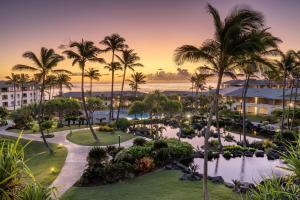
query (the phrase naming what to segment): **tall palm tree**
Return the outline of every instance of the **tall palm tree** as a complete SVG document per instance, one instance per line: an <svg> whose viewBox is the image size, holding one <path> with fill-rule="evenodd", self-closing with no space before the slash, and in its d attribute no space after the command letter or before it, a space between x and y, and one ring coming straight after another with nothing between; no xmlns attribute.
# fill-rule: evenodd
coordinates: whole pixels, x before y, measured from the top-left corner
<svg viewBox="0 0 300 200"><path fill-rule="evenodd" d="M299 69L300 65L300 63L295 59L297 59L296 52L292 50L290 50L285 53L279 51L280 60L275 60L275 65L277 66L278 70L278 72L281 72L283 85L282 90L282 108L281 127L281 134L283 133L285 126L284 127L285 115L285 109L286 103L285 99L286 95L285 90L286 90L287 80L291 75L292 71L296 69Z"/></svg>
<svg viewBox="0 0 300 200"><path fill-rule="evenodd" d="M140 57L135 53L133 49L126 49L122 51L122 55L120 56L116 55L116 56L119 61L123 66L123 75L121 89L120 100L118 108L117 116L117 120L118 122L121 107L123 103L123 95L124 85L126 74L126 72L127 68L133 71L135 67L142 67L144 66L140 63L137 62L140 60Z"/></svg>
<svg viewBox="0 0 300 200"><path fill-rule="evenodd" d="M204 61L210 65L204 69L210 70L218 76L217 85L213 99L210 106L210 110L205 137L204 169L204 185L203 183L204 199L208 200L207 175L208 141L210 128L214 112L218 123L218 109L215 112L215 107L218 108L218 100L220 87L223 76L226 75L235 78L234 74L235 64L238 57L254 52L263 50L264 46L261 46L261 41L256 39L258 34L255 33L264 28L264 18L262 14L247 8L240 7L236 8L226 17L224 21L221 20L219 13L215 8L208 4L208 12L213 16L215 30L214 39L207 40L199 48L192 45L183 45L175 50L175 60L179 65L186 61L195 62ZM220 141L220 133L219 135L219 143Z"/></svg>
<svg viewBox="0 0 300 200"><path fill-rule="evenodd" d="M37 90L41 81L41 77L40 74L33 74L33 75L30 81L32 83L33 87L34 103L36 103L37 97Z"/></svg>
<svg viewBox="0 0 300 200"><path fill-rule="evenodd" d="M122 70L121 64L118 62L113 62L111 63L106 63L106 66L105 64L104 68L109 70L111 72L112 76L112 80L111 95L111 103L110 108L109 119L110 121L113 120L113 113L114 107L113 109L114 105L113 107L114 99L114 83L113 85L115 78L115 72L119 70Z"/></svg>
<svg viewBox="0 0 300 200"><path fill-rule="evenodd" d="M200 97L199 96L199 91L201 92L206 89L205 83L206 84L208 78L215 76L214 74L199 73L196 72L194 76L195 76L195 82L194 84L196 92L196 98ZM198 99L196 103L196 107L197 109L199 108L199 104Z"/></svg>
<svg viewBox="0 0 300 200"><path fill-rule="evenodd" d="M92 97L92 90L93 80L99 81L101 76L101 75L98 69L90 68L87 71L86 69L85 77L88 77L90 80L90 97Z"/></svg>
<svg viewBox="0 0 300 200"><path fill-rule="evenodd" d="M194 107L194 86L196 79L195 73L194 75L192 75L189 79L189 80L192 84L191 88L192 96L191 94L192 98L192 110Z"/></svg>
<svg viewBox="0 0 300 200"><path fill-rule="evenodd" d="M82 41L78 42L71 42L70 46L69 44L70 50L65 50L63 53L67 55L68 58L73 60L72 65L78 64L81 71L81 93L83 106L87 122L93 136L96 141L99 142L99 140L90 122L90 119L87 108L86 103L84 88L84 84L85 70L86 62L95 62L102 63L105 61L101 58L98 58L96 54L100 53L100 49L96 47L92 41L84 41L82 38Z"/></svg>
<svg viewBox="0 0 300 200"><path fill-rule="evenodd" d="M42 47L40 53L39 57L33 52L29 51L24 53L23 57L28 59L34 63L32 66L28 65L19 64L14 66L12 70L23 70L28 71L37 72L41 78L40 95L38 119L39 128L42 136L43 141L50 154L53 152L46 140L43 129L41 125L43 121L44 111L42 104L43 104L43 99L45 86L45 82L46 76L52 72L64 71L65 70L60 70L54 69L57 65L59 63L64 59L61 55L54 53L56 52L52 49L48 49L44 47Z"/></svg>
<svg viewBox="0 0 300 200"><path fill-rule="evenodd" d="M54 90L57 85L57 77L53 74L49 74L51 75L46 76L45 83L46 88L48 88L48 95L49 93L48 98L50 100L52 98Z"/></svg>
<svg viewBox="0 0 300 200"><path fill-rule="evenodd" d="M30 79L28 78L30 78L28 74L22 74L24 73L20 74L19 83L19 84L21 88L21 107L23 106L23 102L24 88L29 82Z"/></svg>
<svg viewBox="0 0 300 200"><path fill-rule="evenodd" d="M138 89L140 89L139 85L147 83L146 82L146 76L141 72L136 72L132 74L131 75L131 79L129 81L130 83L129 84L134 91L135 91L135 95L134 95L136 99L137 95Z"/></svg>
<svg viewBox="0 0 300 200"><path fill-rule="evenodd" d="M293 126L293 122L295 117L296 103L298 96L298 90L300 75L300 71L298 70L293 70L292 73L292 75L295 81L295 88L294 101L293 105L294 103L293 110L291 120L290 128L291 130ZM297 59L297 62L300 62L300 51L298 51L296 55Z"/></svg>
<svg viewBox="0 0 300 200"><path fill-rule="evenodd" d="M114 33L110 35L105 37L101 42L100 40L100 44L104 45L106 48L102 51L108 52L112 52L112 57L110 65L113 66L114 64L115 53L123 50L129 47L125 44L125 39L118 34ZM110 122L113 118L113 109L114 83L114 69L112 72L111 95L110 110L109 118Z"/></svg>
<svg viewBox="0 0 300 200"><path fill-rule="evenodd" d="M73 85L71 82L71 76L66 73L58 73L56 77L56 82L59 89L59 96L62 97L63 95L63 87L65 87L70 90L72 89Z"/></svg>
<svg viewBox="0 0 300 200"><path fill-rule="evenodd" d="M7 79L7 84L12 84L13 86L14 99L14 103L13 108L14 106L14 112L16 107L15 104L16 106L16 88L19 82L20 76L19 74L11 73L11 75L9 76L4 77Z"/></svg>

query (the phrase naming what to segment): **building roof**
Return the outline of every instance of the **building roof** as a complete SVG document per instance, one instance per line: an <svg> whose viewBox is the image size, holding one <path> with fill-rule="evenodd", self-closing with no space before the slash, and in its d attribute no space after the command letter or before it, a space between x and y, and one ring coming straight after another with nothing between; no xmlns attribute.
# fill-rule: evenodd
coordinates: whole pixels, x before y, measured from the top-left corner
<svg viewBox="0 0 300 200"><path fill-rule="evenodd" d="M271 85L269 84L274 85L282 85L282 83L280 82L271 81L264 79L262 80L250 79L248 84L251 85ZM236 85L240 86L244 85L245 81L246 80L231 80L223 82L223 84L230 85Z"/></svg>
<svg viewBox="0 0 300 200"><path fill-rule="evenodd" d="M103 92L93 92L92 95L93 96L97 97L96 96L109 98L111 96L111 92L109 91L105 91ZM62 94L64 95L62 96L66 97L81 98L81 92L67 92ZM135 94L135 92L131 91L123 91L123 96L128 97L133 97ZM114 91L114 96L119 96L121 92L122 91ZM137 96L140 96L145 94L146 93L138 92L137 91ZM86 93L86 97L88 94L89 93Z"/></svg>

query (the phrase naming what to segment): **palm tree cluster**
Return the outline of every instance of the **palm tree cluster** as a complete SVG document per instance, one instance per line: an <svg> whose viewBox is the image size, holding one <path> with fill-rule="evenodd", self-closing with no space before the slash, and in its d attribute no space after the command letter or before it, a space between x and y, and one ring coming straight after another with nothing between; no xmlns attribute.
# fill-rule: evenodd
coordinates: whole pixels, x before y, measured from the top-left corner
<svg viewBox="0 0 300 200"><path fill-rule="evenodd" d="M223 20L222 20L218 11L208 3L207 9L213 18L215 31L213 39L208 39L199 47L191 45L184 45L176 49L174 55L176 64L181 64L185 62L205 62L207 66L200 67L216 75L218 79L212 103L211 102L207 127L205 137L204 170L204 182L203 187L204 195L204 199L208 199L207 180L207 171L208 145L209 133L213 115L215 115L217 123L217 129L220 142L220 134L218 124L218 110L219 92L223 76L228 76L232 78L236 78L235 71L240 65L241 60L248 59L252 60L252 57L256 57L256 55L262 55L266 52L272 49L276 49L277 45L280 40L272 35L265 26L265 21L262 14L247 7L238 7L232 10L230 14Z"/></svg>

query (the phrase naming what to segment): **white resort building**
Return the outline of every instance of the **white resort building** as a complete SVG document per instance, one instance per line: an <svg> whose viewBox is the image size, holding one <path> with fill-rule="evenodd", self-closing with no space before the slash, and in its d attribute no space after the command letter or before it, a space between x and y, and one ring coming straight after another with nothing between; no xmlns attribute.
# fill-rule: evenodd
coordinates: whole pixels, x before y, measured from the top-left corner
<svg viewBox="0 0 300 200"><path fill-rule="evenodd" d="M22 106L20 105L25 105L33 103L39 99L39 93L38 91L34 89L34 85L27 83L29 84L25 84L22 88L20 86L16 86L16 105L15 107L18 108ZM13 84L9 84L5 81L0 81L0 106L7 108L8 110L12 110L14 109L14 89Z"/></svg>

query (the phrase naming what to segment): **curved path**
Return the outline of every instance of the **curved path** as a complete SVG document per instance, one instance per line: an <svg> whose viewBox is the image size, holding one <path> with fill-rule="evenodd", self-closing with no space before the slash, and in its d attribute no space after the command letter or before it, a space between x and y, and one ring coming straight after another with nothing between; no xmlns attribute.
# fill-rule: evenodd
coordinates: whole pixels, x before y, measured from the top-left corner
<svg viewBox="0 0 300 200"><path fill-rule="evenodd" d="M89 151L89 150L94 147L90 146L84 146L75 144L66 139L66 137L69 133L69 130L57 132L51 133L56 136L52 138L46 138L49 143L61 144L67 148L68 152L64 165L61 170L59 174L51 185L57 188L58 192L58 198L71 187L72 187L81 176L84 170L87 163L86 159ZM23 134L21 138L36 141L43 141L39 134ZM0 135L16 137L20 136L19 134L7 131L6 130L7 126L3 127L0 127ZM121 146L126 148L132 146L133 142L133 139L121 143ZM76 129L78 130L73 130L73 132L78 131L84 129ZM119 144L114 144L117 145Z"/></svg>

